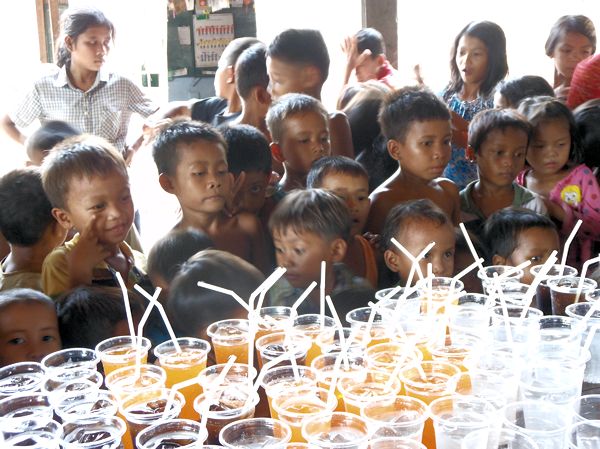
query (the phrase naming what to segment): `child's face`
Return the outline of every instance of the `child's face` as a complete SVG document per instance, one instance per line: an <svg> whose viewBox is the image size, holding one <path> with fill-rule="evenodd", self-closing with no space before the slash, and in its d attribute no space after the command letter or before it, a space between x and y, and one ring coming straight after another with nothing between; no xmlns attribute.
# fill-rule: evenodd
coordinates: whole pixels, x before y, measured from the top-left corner
<svg viewBox="0 0 600 449"><path fill-rule="evenodd" d="M412 122L403 142L392 140L388 143L392 156L399 161L402 170L410 173L426 181L430 181L442 175L451 155L451 126L449 120L427 120Z"/></svg>
<svg viewBox="0 0 600 449"><path fill-rule="evenodd" d="M503 187L510 186L519 172L523 169L525 161L525 157L527 146L527 134L522 130L515 128L507 128L503 130L499 129L495 129L488 133L488 134L475 156L479 172L480 179L497 187Z"/></svg>
<svg viewBox="0 0 600 449"><path fill-rule="evenodd" d="M64 228L74 227L80 232L86 228L95 215L95 232L100 244L117 245L123 242L132 225L134 216L134 208L130 191L128 177L115 170L105 175L79 178L75 177L70 181L66 202L67 210L59 210L57 218Z"/></svg>
<svg viewBox="0 0 600 449"><path fill-rule="evenodd" d="M174 176L169 177L171 182L171 193L176 195L184 212L193 213L197 212L206 213L218 213L224 209L226 200L230 194L233 176L228 170L225 150L221 144L200 140L189 144L180 145L177 150L179 159Z"/></svg>
<svg viewBox="0 0 600 449"><path fill-rule="evenodd" d="M568 80L572 78L575 67L579 62L593 54L593 46L589 39L582 34L575 32L569 32L564 34L563 38L558 41L556 45L552 56L557 72L562 76Z"/></svg>
<svg viewBox="0 0 600 449"><path fill-rule="evenodd" d="M568 163L571 143L571 137L569 124L566 119L557 118L542 121L535 128L533 138L527 151L526 159L529 164L537 174L544 175L550 175L556 173L560 170Z"/></svg>
<svg viewBox="0 0 600 449"><path fill-rule="evenodd" d="M261 210L265 202L266 196L266 191L269 183L270 175L259 171L245 171L243 182L235 196L234 202L238 210L256 214Z"/></svg>
<svg viewBox="0 0 600 449"><path fill-rule="evenodd" d="M269 81L268 91L274 101L283 95L289 93L305 93L306 89L305 80L305 74L301 66L285 62L277 58L267 57L266 62L270 83Z"/></svg>
<svg viewBox="0 0 600 449"><path fill-rule="evenodd" d="M331 264L342 260L345 254L346 245L341 238L329 241L314 233L305 231L297 233L293 229L288 229L284 232L276 231L272 233L275 248L277 265L287 269L285 276L292 286L296 288L306 288L313 281L319 282L321 274L321 261L325 261L330 269Z"/></svg>
<svg viewBox="0 0 600 449"><path fill-rule="evenodd" d="M457 66L459 70L462 81L467 85L480 84L485 80L487 74L488 60L488 51L486 46L483 41L478 38L466 35L463 35L460 39L458 45L455 60Z"/></svg>
<svg viewBox="0 0 600 449"><path fill-rule="evenodd" d="M112 37L111 32L107 27L101 26L93 26L88 28L73 41L71 41L71 65L75 64L80 67L93 72L97 72L105 62L104 58L109 54Z"/></svg>
<svg viewBox="0 0 600 449"><path fill-rule="evenodd" d="M295 173L306 176L313 162L325 156L330 156L330 137L328 125L328 121L320 114L316 112L305 112L290 115L286 118L283 124L283 131L281 139L278 143L287 169Z"/></svg>
<svg viewBox="0 0 600 449"><path fill-rule="evenodd" d="M524 278L520 281L529 285L533 280L533 276L529 271L532 266L543 264L554 250L559 251L560 247L558 232L554 229L538 227L534 227L525 230L520 233L517 239L517 244L512 254L505 260L495 255L492 263L512 266L516 266L526 261L531 261L531 265L524 270Z"/></svg>
<svg viewBox="0 0 600 449"><path fill-rule="evenodd" d="M433 241L435 244L427 254L420 260L419 264L423 275L427 275L427 264L431 262L433 275L440 277L452 277L454 267L455 235L453 227L449 224L441 225L433 221L424 219L422 220L411 220L404 224L401 231L395 238L414 256L419 255L423 249ZM393 272L397 272L402 281L407 282L412 265L411 260L403 254L397 248L386 250L384 256L386 264ZM413 277L413 284L418 278L416 272Z"/></svg>
<svg viewBox="0 0 600 449"><path fill-rule="evenodd" d="M56 312L52 306L33 301L11 303L3 308L0 314L0 367L14 363L30 361L40 362L42 358L51 353L61 349L61 343Z"/></svg>
<svg viewBox="0 0 600 449"><path fill-rule="evenodd" d="M376 55L367 57L359 64L355 68L356 77L358 82L365 82L369 80L373 80L377 79L377 75L381 66L383 63L383 59L381 55Z"/></svg>
<svg viewBox="0 0 600 449"><path fill-rule="evenodd" d="M361 235L369 213L370 205L368 186L368 179L362 176L357 176L344 173L334 172L329 172L322 178L321 188L332 191L343 199L346 203L350 211L352 219L351 235Z"/></svg>

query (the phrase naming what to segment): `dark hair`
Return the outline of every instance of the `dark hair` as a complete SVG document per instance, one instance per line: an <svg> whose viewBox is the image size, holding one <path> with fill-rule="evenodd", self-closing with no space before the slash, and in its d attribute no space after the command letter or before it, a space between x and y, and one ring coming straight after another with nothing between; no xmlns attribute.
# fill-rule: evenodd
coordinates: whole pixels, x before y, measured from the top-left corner
<svg viewBox="0 0 600 449"><path fill-rule="evenodd" d="M197 336L199 331L205 331L210 324L216 321L231 318L235 309L243 314L243 309L228 295L200 287L196 284L200 281L231 289L241 297L245 299L264 281L264 276L257 268L240 258L227 252L215 250L206 250L198 253L184 263L172 282L167 307L173 325L183 334L191 336Z"/></svg>
<svg viewBox="0 0 600 449"><path fill-rule="evenodd" d="M557 99L552 97L534 97L525 99L519 105L518 111L524 115L531 125L533 130L542 122L548 120L562 119L566 120L569 125L569 129L571 140L571 144L569 156L569 162L578 163L582 160L582 154L579 133L572 113L566 105Z"/></svg>
<svg viewBox="0 0 600 449"><path fill-rule="evenodd" d="M267 90L269 82L269 78L266 67L266 46L262 43L256 43L244 51L238 58L235 68L235 81L238 94L241 98L246 99L250 96L251 92L254 87L262 87Z"/></svg>
<svg viewBox="0 0 600 449"><path fill-rule="evenodd" d="M596 32L593 22L587 17L583 15L566 15L559 18L554 24L551 29L545 45L545 51L547 56L552 57L558 43L567 33L572 32L580 34L588 38L592 46L592 54L595 53L596 47Z"/></svg>
<svg viewBox="0 0 600 449"><path fill-rule="evenodd" d="M40 171L34 167L24 169L16 169L6 174L0 178L0 231L10 244L21 246L31 246L39 242L47 228L52 224L56 223L51 211L52 207L43 188Z"/></svg>
<svg viewBox="0 0 600 449"><path fill-rule="evenodd" d="M478 154L489 133L495 130L500 130L503 132L509 128L513 128L523 131L527 137L527 146L529 143L533 132L532 127L525 117L520 113L513 109L489 109L478 112L469 124L468 137L468 145Z"/></svg>
<svg viewBox="0 0 600 449"><path fill-rule="evenodd" d="M219 131L210 125L203 122L186 119L176 119L162 127L153 142L153 157L159 173L160 174L174 175L179 161L178 146L183 145L188 145L200 141L208 142L220 145L226 153L227 147L225 141Z"/></svg>
<svg viewBox="0 0 600 449"><path fill-rule="evenodd" d="M486 221L483 228L483 238L489 250L489 257L496 255L507 258L513 253L518 244L518 240L521 233L526 230L533 228L543 228L556 230L556 226L548 217L527 209L510 207L494 212Z"/></svg>
<svg viewBox="0 0 600 449"><path fill-rule="evenodd" d="M594 99L586 102L577 107L573 112L574 118L580 139L581 147L583 155L583 162L589 167L596 167L600 166L600 103L600 99Z"/></svg>
<svg viewBox="0 0 600 449"><path fill-rule="evenodd" d="M54 301L48 296L41 292L30 288L14 288L9 290L0 291L0 310L5 307L13 304L23 302L23 303L34 302L48 306L53 309L55 309Z"/></svg>
<svg viewBox="0 0 600 449"><path fill-rule="evenodd" d="M61 295L57 300L56 304L60 333L64 348L79 347L94 349L97 344L106 339L114 336L113 331L116 324L127 319L125 306L120 288L111 287L96 287L87 286L76 288ZM144 311L143 301L140 295L132 290L128 290L128 296L133 317L141 317Z"/></svg>
<svg viewBox="0 0 600 449"><path fill-rule="evenodd" d="M484 261L488 261L492 257L489 257L489 251L480 237L480 233L475 233L467 229L466 230L470 241L473 245L478 256L484 259ZM463 252L471 254L469 243L466 238L464 234L461 230L457 229L455 231L456 238L455 255L459 252ZM479 287L481 287L480 282L479 283Z"/></svg>
<svg viewBox="0 0 600 449"><path fill-rule="evenodd" d="M446 104L427 88L416 86L410 86L402 88L391 93L386 96L379 113L379 121L383 134L388 140L393 139L400 142L404 142L410 127L413 122L419 122L431 120L451 120L450 112Z"/></svg>
<svg viewBox="0 0 600 449"><path fill-rule="evenodd" d="M377 30L373 28L364 28L360 30L355 34L357 42L357 50L358 54L362 54L366 49L370 50L373 58L385 53L385 45L383 37L381 33Z"/></svg>
<svg viewBox="0 0 600 449"><path fill-rule="evenodd" d="M311 189L307 190L295 190L289 193L280 201L270 217L268 223L270 232L286 232L290 229L297 233L308 232L315 234L323 239L330 240L341 238L347 241L350 235L351 217L347 206L343 200L333 193L320 189Z"/></svg>
<svg viewBox="0 0 600 449"><path fill-rule="evenodd" d="M456 37L452 46L450 63L451 79L447 87L444 97L447 101L454 93L460 92L464 84L456 60L460 39L464 36L474 37L482 41L487 48L488 60L487 68L485 78L481 85L479 94L483 97L489 96L498 82L504 78L508 72L508 67L506 49L506 38L504 32L501 27L494 23L489 21L483 21L479 22L472 22L463 28Z"/></svg>
<svg viewBox="0 0 600 449"><path fill-rule="evenodd" d="M273 142L279 142L283 135L285 120L291 115L309 112L313 112L321 115L328 126L329 121L328 114L326 110L319 100L306 94L294 93L289 93L281 96L277 101L273 102L268 111L266 117L266 123L270 133Z"/></svg>
<svg viewBox="0 0 600 449"><path fill-rule="evenodd" d="M307 177L307 188L321 188L324 178L329 174L344 174L355 177L362 177L368 181L369 177L368 173L362 165L349 157L341 156L327 156L321 158L313 163Z"/></svg>
<svg viewBox="0 0 600 449"><path fill-rule="evenodd" d="M193 255L214 245L210 237L203 232L193 228L175 230L170 232L155 242L148 254L147 259L147 272L150 274L157 274L163 278L167 283L171 282L174 277L183 264Z"/></svg>
<svg viewBox="0 0 600 449"><path fill-rule="evenodd" d="M445 212L429 199L419 199L405 202L394 206L389 212L386 218L381 235L382 243L385 249L396 248L391 241L392 238L397 236L404 228L409 221L416 221L421 222L426 221L435 223L439 225L452 225L451 221Z"/></svg>
<svg viewBox="0 0 600 449"><path fill-rule="evenodd" d="M235 66L239 57L245 50L256 44L261 41L254 37L241 37L233 40L226 46L219 60L219 63L223 63L225 67L231 66Z"/></svg>
<svg viewBox="0 0 600 449"><path fill-rule="evenodd" d="M62 14L60 22L60 34L57 40L56 47L56 64L60 67L70 64L71 58L71 54L65 43L65 38L68 36L74 41L90 27L106 27L110 32L112 40L115 38L115 29L113 24L100 10L93 8L69 8Z"/></svg>
<svg viewBox="0 0 600 449"><path fill-rule="evenodd" d="M42 180L45 191L52 205L57 208L66 209L66 201L71 182L75 178L88 178L118 173L128 180L127 167L121 154L106 140L96 136L82 135L65 140L54 148L45 159L42 165Z"/></svg>
<svg viewBox="0 0 600 449"><path fill-rule="evenodd" d="M45 123L28 137L25 145L28 156L31 158L34 151L48 152L50 150L56 145L68 138L76 136L82 133L66 122L58 120L53 120Z"/></svg>
<svg viewBox="0 0 600 449"><path fill-rule="evenodd" d="M249 125L228 125L219 128L227 144L228 151L227 156L228 167L230 172L237 176L243 171L248 172L250 171L270 174L272 167L272 159L268 141L260 131L254 127Z"/></svg>
<svg viewBox="0 0 600 449"><path fill-rule="evenodd" d="M296 64L305 66L310 65L317 67L321 74L321 82L323 83L328 79L330 60L326 44L320 31L312 29L287 29L275 37L267 49L267 56L278 59L290 64Z"/></svg>
<svg viewBox="0 0 600 449"><path fill-rule="evenodd" d="M517 107L520 101L528 97L543 96L555 97L554 88L543 78L539 76L527 75L519 78L509 80L501 81L497 84L496 91L506 100L508 107L515 108Z"/></svg>

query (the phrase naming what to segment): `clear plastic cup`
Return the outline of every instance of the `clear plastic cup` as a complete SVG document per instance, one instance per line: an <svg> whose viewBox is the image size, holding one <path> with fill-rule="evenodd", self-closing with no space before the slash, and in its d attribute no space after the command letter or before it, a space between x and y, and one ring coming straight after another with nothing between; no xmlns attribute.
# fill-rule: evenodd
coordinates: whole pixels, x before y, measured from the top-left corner
<svg viewBox="0 0 600 449"><path fill-rule="evenodd" d="M444 313L447 307L457 304L458 298L463 294L464 286L462 281L447 277L435 277L430 280L424 279L418 282L417 285L421 294L421 302L426 311L428 312L430 305L437 314Z"/></svg>
<svg viewBox="0 0 600 449"><path fill-rule="evenodd" d="M233 363L222 381L221 386L225 386L233 384L245 385L249 385L249 379L255 379L257 375L257 371L254 367L250 367L246 364L238 363ZM198 380L203 389L212 388L218 387L212 383L216 380L226 364L219 364L206 367L198 376Z"/></svg>
<svg viewBox="0 0 600 449"><path fill-rule="evenodd" d="M33 362L20 362L0 368L0 400L8 397L14 394L40 391L44 379L45 373L43 366L39 363Z"/></svg>
<svg viewBox="0 0 600 449"><path fill-rule="evenodd" d="M392 288L387 288L376 291L375 296L376 301L384 301L388 300L397 301L401 297L405 290L406 289L402 287L399 289L395 287L390 287ZM392 291L396 291L396 293L391 296Z"/></svg>
<svg viewBox="0 0 600 449"><path fill-rule="evenodd" d="M498 348L496 349L491 348L488 350L466 358L463 362L464 366L468 369L468 374L476 373L478 377L460 377L453 380L459 390L459 394L466 391L464 385L469 389L472 384L480 393L475 393L476 389L471 394L476 395L485 394L489 386L487 382L489 378L493 384L496 375L504 381L498 385L497 392L505 397L504 403L516 402L517 397L522 361L512 352ZM468 384L461 383L469 381ZM474 379L476 383L472 383Z"/></svg>
<svg viewBox="0 0 600 449"><path fill-rule="evenodd" d="M362 346L360 335L353 333L353 329L346 327L341 329L337 328L334 330L333 339L331 337L331 333L327 332L319 334L316 339L316 343L320 348L320 354L339 353L342 349L342 335L344 343L348 344L348 339L352 338L349 344L348 351L350 353L363 353L363 344Z"/></svg>
<svg viewBox="0 0 600 449"><path fill-rule="evenodd" d="M317 386L317 373L313 368L304 366L297 366L298 374L297 378L293 366L278 366L267 371L264 376L261 385L265 391L270 409L270 416L275 419L279 418L272 406L272 401L273 397L277 396L279 391L293 388Z"/></svg>
<svg viewBox="0 0 600 449"><path fill-rule="evenodd" d="M44 357L41 361L42 366L44 366L45 370L50 373L53 369L89 369L96 370L100 359L95 350L84 348L70 348L54 352Z"/></svg>
<svg viewBox="0 0 600 449"><path fill-rule="evenodd" d="M211 324L207 329L207 334L211 339L215 354L217 364L222 364L227 363L228 359L231 355L236 355L236 363L248 363L248 348L249 326L249 321L242 319L231 319L229 320L222 320Z"/></svg>
<svg viewBox="0 0 600 449"><path fill-rule="evenodd" d="M525 307L524 306L510 305L506 306L508 322L512 325L517 325L521 322L525 324L530 324L533 326L537 325L543 314L541 311L532 307L527 308L526 316L522 321L520 317ZM499 305L491 308L492 325L503 325L505 320L503 307Z"/></svg>
<svg viewBox="0 0 600 449"><path fill-rule="evenodd" d="M351 329L358 329L358 334L363 345L368 347L382 343L389 342L393 335L392 328L387 324L387 320L379 313L370 307L363 307L349 311L346 316L346 320L350 325ZM368 322L372 322L369 329L369 336L365 332L369 326ZM374 316L371 318L371 313Z"/></svg>
<svg viewBox="0 0 600 449"><path fill-rule="evenodd" d="M325 414L314 416L305 420L302 425L302 436L309 444L313 444L323 449L362 449L367 447L370 432L367 422L363 419L353 414L340 412L333 412Z"/></svg>
<svg viewBox="0 0 600 449"><path fill-rule="evenodd" d="M262 319L258 321L258 326L255 337L255 341L264 335L271 334L269 333L284 331L292 326L294 318L297 316L291 307L279 306L271 306L269 307L262 307L259 311L259 317Z"/></svg>
<svg viewBox="0 0 600 449"><path fill-rule="evenodd" d="M448 325L451 337L476 336L480 336L490 324L490 310L496 303L486 295L473 293L462 294L458 299L458 303L449 310L448 317Z"/></svg>
<svg viewBox="0 0 600 449"><path fill-rule="evenodd" d="M349 377L341 379L338 384L338 388L344 399L345 411L356 415L360 415L360 408L367 404L378 399L391 398L396 397L400 392L402 385L400 381L397 377L392 378L392 373L372 370L369 370L356 377Z"/></svg>
<svg viewBox="0 0 600 449"><path fill-rule="evenodd" d="M524 275L523 269L515 270L515 267L503 265L492 265L490 266L485 266L483 272L479 269L476 276L481 280L483 289L486 294L491 294L495 291L495 287L492 281L494 279L494 275L502 276L511 271L511 273L503 279L520 282Z"/></svg>
<svg viewBox="0 0 600 449"><path fill-rule="evenodd" d="M307 354L306 361L306 365L309 366L315 358L321 354L321 348L317 343L317 339L321 334L321 340L326 341L333 341L335 326L333 318L326 316L321 317L319 314L305 314L295 317L293 324L293 332L302 334L308 337L312 340L312 344Z"/></svg>
<svg viewBox="0 0 600 449"><path fill-rule="evenodd" d="M104 340L97 345L95 349L102 363L104 374L106 376L116 369L136 364L137 348L137 341L132 341L131 336L119 336L109 338ZM147 355L152 343L148 339L142 336L141 343L141 363L144 364L147 362Z"/></svg>
<svg viewBox="0 0 600 449"><path fill-rule="evenodd" d="M96 390L101 388L103 383L103 376L98 371L89 369L68 369L64 370L56 369L52 371L52 376L47 378L42 385L42 392L49 395L52 403L54 403L65 393L80 391L81 392L91 390Z"/></svg>
<svg viewBox="0 0 600 449"><path fill-rule="evenodd" d="M421 443L410 439L399 437L383 437L379 438L371 439L369 445L369 449L428 449Z"/></svg>
<svg viewBox="0 0 600 449"><path fill-rule="evenodd" d="M513 402L516 392L511 390L511 386L506 378L494 373L475 369L463 372L453 377L450 381L454 386L453 389L456 395L473 396L484 399L491 403L496 409L500 409L510 401Z"/></svg>
<svg viewBox="0 0 600 449"><path fill-rule="evenodd" d="M60 424L55 421L41 418L35 418L18 422L12 422L7 425L2 425L2 431L0 434L0 442L3 442L2 448L54 449L59 449L61 429Z"/></svg>
<svg viewBox="0 0 600 449"><path fill-rule="evenodd" d="M545 353L554 353L558 352L565 353L571 353L573 348L579 347L582 342L582 337L583 329L577 325L578 321L570 317L562 316L555 316L551 315L541 317L539 321L540 333L540 337L538 345L538 351Z"/></svg>
<svg viewBox="0 0 600 449"><path fill-rule="evenodd" d="M544 315L552 315L551 294L547 281L552 278L559 276L577 276L578 270L573 267L565 265L561 274L561 264L556 264L551 266L547 274L544 278L538 285L535 298L536 302L536 307L543 312ZM535 278L539 273L543 265L538 265L530 267L530 272Z"/></svg>
<svg viewBox="0 0 600 449"><path fill-rule="evenodd" d="M62 433L61 442L63 449L117 449L121 444L121 440L126 430L125 422L121 418L115 417L98 417L67 422L62 425Z"/></svg>
<svg viewBox="0 0 600 449"><path fill-rule="evenodd" d="M596 289L592 291L586 293L585 298L586 301L593 303L599 300L600 298L600 289Z"/></svg>
<svg viewBox="0 0 600 449"><path fill-rule="evenodd" d="M166 372L162 367L154 365L141 365L139 375L136 375L136 366L126 366L113 371L106 376L105 381L105 386L119 398L123 397L136 392L142 389L153 388L161 388L166 386Z"/></svg>
<svg viewBox="0 0 600 449"><path fill-rule="evenodd" d="M433 361L441 361L450 363L456 365L464 371L466 370L463 365L463 360L472 353L480 351L484 343L480 337L467 335L452 337L448 335L443 335L444 339L430 339L428 346L428 350L431 355Z"/></svg>
<svg viewBox="0 0 600 449"><path fill-rule="evenodd" d="M521 432L508 429L481 429L469 433L463 440L461 444L461 449L539 449L537 443L529 436Z"/></svg>
<svg viewBox="0 0 600 449"><path fill-rule="evenodd" d="M9 424L34 418L40 418L50 420L53 418L53 409L48 395L37 393L18 393L0 401L0 421Z"/></svg>
<svg viewBox="0 0 600 449"><path fill-rule="evenodd" d="M521 400L545 400L564 407L570 410L570 404L581 395L584 371L585 365L579 365L571 363L563 363L537 359L526 365L521 374L521 378L519 390Z"/></svg>
<svg viewBox="0 0 600 449"><path fill-rule="evenodd" d="M592 420L590 421L585 421L573 424L569 429L567 437L568 439L568 449L596 449L600 448L600 421L596 420Z"/></svg>
<svg viewBox="0 0 600 449"><path fill-rule="evenodd" d="M421 362L423 358L422 352L417 349L409 342L396 342L381 343L370 347L365 351L365 357L370 368L382 371L393 372L400 363L407 365Z"/></svg>
<svg viewBox="0 0 600 449"><path fill-rule="evenodd" d="M587 363L584 375L584 381L588 383L596 384L600 383L600 331L594 334L589 349L591 356L591 360ZM567 306L566 311L567 316L571 317L577 320L577 326L581 324L580 322L587 313L593 304L588 302L581 302ZM600 311L595 310L590 318L586 320L586 325L582 335L582 341L586 341L589 334L595 326L600 325Z"/></svg>
<svg viewBox="0 0 600 449"><path fill-rule="evenodd" d="M84 417L103 416L115 416L119 408L116 396L111 392L104 390L95 390L97 391L72 392L66 393L54 403L54 409L57 416L64 422L80 419Z"/></svg>
<svg viewBox="0 0 600 449"><path fill-rule="evenodd" d="M293 355L297 365L305 365L307 354L312 345L312 340L301 334L291 334L284 332L273 332L258 338L255 343L256 348L259 353L259 369L266 363L284 354ZM279 365L286 365L291 363L290 359L279 362Z"/></svg>
<svg viewBox="0 0 600 449"><path fill-rule="evenodd" d="M285 423L279 420L267 418L250 418L231 423L225 426L221 431L219 436L219 440L224 447L231 448L237 448L256 449L260 448L279 449L284 449L291 438L291 428Z"/></svg>
<svg viewBox="0 0 600 449"><path fill-rule="evenodd" d="M592 279L587 278L583 279L582 287L579 298L577 298L577 293L581 279L580 277L570 276L563 276L550 279L547 281L551 291L551 295L552 315L565 315L565 311L567 306L576 302L581 302L585 300L585 295L597 288L597 283Z"/></svg>
<svg viewBox="0 0 600 449"><path fill-rule="evenodd" d="M155 424L144 429L139 432L136 438L136 443L137 449L146 449L173 448L177 447L195 449L220 447L221 446L201 445L197 444L204 442L207 436L206 428L202 433L200 423L191 420L183 419L175 419L168 421Z"/></svg>
<svg viewBox="0 0 600 449"><path fill-rule="evenodd" d="M572 402L572 411L574 412L573 419L574 422L593 420L600 421L600 394L591 394L589 395L584 395L577 398Z"/></svg>
<svg viewBox="0 0 600 449"><path fill-rule="evenodd" d="M407 396L397 396L394 398L376 400L364 405L361 410L361 416L369 422L373 431L372 438L378 438L399 437L411 439L417 442L421 442L423 434L424 425L429 415L428 407L424 402L418 399Z"/></svg>
<svg viewBox="0 0 600 449"><path fill-rule="evenodd" d="M490 428L496 419L496 410L494 406L484 399L473 396L454 395L449 397L439 398L431 402L429 406L430 414L434 424L436 444L436 449L459 449L462 441L466 435L475 430Z"/></svg>

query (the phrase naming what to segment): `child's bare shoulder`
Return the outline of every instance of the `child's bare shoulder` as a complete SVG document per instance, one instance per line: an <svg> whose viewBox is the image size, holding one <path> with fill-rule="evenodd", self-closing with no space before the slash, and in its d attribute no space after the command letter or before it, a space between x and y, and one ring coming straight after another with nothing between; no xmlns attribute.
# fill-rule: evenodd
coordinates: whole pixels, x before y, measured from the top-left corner
<svg viewBox="0 0 600 449"><path fill-rule="evenodd" d="M246 212L240 212L227 218L227 222L226 226L233 232L237 232L248 235L254 235L261 231L261 226L260 221L256 215Z"/></svg>
<svg viewBox="0 0 600 449"><path fill-rule="evenodd" d="M439 178L435 181L437 181L437 185L441 188L444 193L452 197L453 198L459 195L459 190L457 185L451 180L447 178Z"/></svg>

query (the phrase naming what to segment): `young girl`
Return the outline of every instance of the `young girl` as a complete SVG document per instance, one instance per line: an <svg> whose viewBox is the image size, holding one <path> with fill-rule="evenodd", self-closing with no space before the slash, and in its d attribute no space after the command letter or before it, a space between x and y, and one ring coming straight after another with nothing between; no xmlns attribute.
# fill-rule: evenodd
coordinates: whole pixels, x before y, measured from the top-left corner
<svg viewBox="0 0 600 449"><path fill-rule="evenodd" d="M533 99L527 99L518 108L528 119L534 128L534 135L529 146L526 159L530 167L519 174L517 182L547 199L547 205L552 216L562 222L561 232L564 237L568 236L578 219L582 219L583 223L576 240L579 246L576 251L571 250L569 263L580 264L591 257L591 243L600 237L600 187L591 169L584 164L580 164L581 158L579 139L573 115L565 105L558 100L547 97L540 97Z"/></svg>
<svg viewBox="0 0 600 449"><path fill-rule="evenodd" d="M503 31L497 24L487 21L470 23L456 36L452 51L452 57L450 62L451 78L450 82L441 95L452 111L453 132L452 141L452 155L443 175L455 182L460 189L464 188L467 184L477 178L477 169L475 165L468 162L465 157L465 149L467 145L468 123L478 111L493 107L493 95L496 84L506 76L508 69L506 50L506 39Z"/></svg>
<svg viewBox="0 0 600 449"><path fill-rule="evenodd" d="M547 56L553 59L555 68L554 71L554 86L556 97L562 100L567 98L571 81L575 68L579 62L595 53L596 43L596 34L594 26L592 22L588 17L581 15L566 15L559 18L557 22L552 27L545 45L545 51Z"/></svg>

